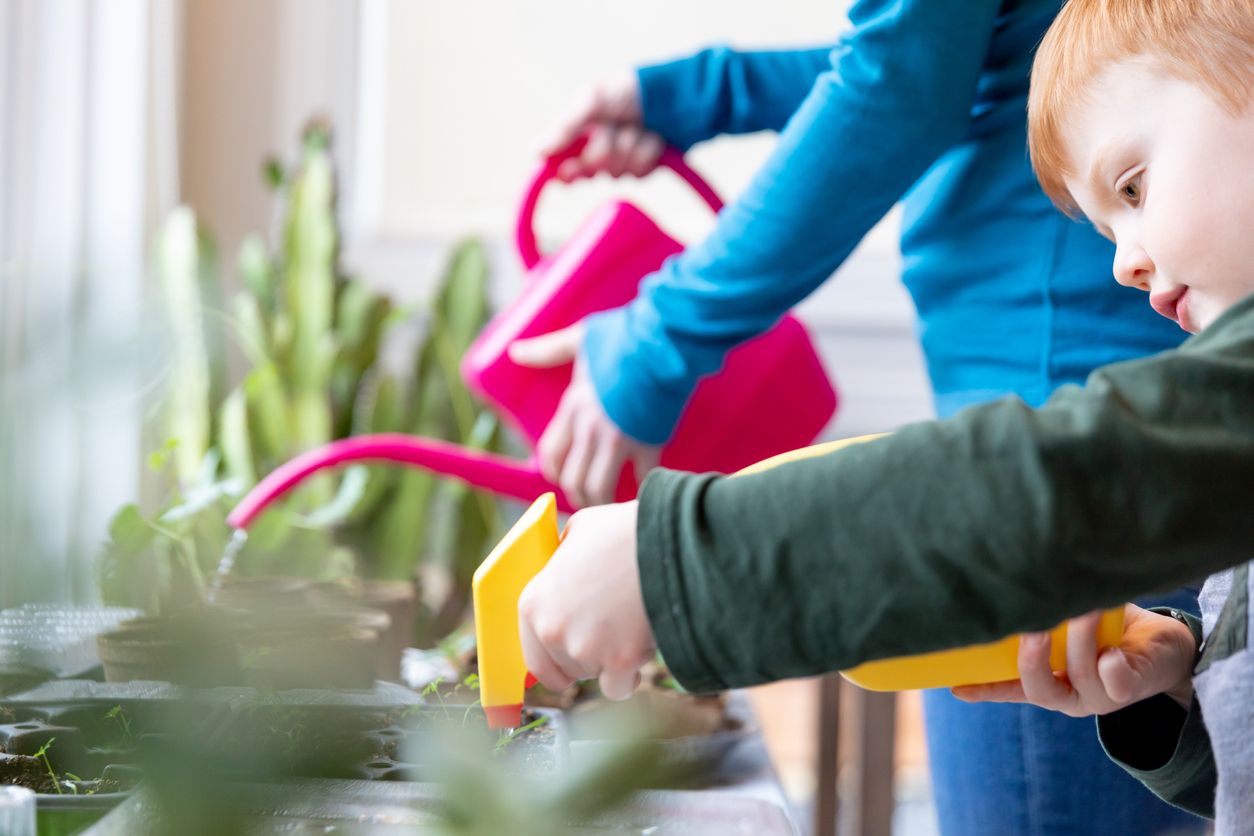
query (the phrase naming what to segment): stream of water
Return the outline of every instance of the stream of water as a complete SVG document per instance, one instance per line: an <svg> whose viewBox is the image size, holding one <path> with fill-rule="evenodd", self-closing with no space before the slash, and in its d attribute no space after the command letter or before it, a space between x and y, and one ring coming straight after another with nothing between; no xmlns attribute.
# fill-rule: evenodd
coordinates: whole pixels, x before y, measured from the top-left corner
<svg viewBox="0 0 1254 836"><path fill-rule="evenodd" d="M217 594L231 573L237 557L246 543L248 536L247 531L241 528L235 530L225 549L222 557L213 576L209 585L207 596L209 603L214 602Z"/></svg>

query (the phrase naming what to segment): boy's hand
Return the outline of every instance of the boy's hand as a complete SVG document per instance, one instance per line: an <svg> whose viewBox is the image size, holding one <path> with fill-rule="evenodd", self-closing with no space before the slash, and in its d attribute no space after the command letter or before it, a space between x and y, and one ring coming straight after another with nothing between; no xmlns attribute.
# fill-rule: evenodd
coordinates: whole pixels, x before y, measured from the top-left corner
<svg viewBox="0 0 1254 836"><path fill-rule="evenodd" d="M560 123L558 129L541 145L542 156L550 156L566 148L581 135L588 134L588 143L578 157L565 161L557 171L557 178L566 182L604 172L616 177L626 174L643 177L656 168L665 144L661 136L643 127L639 85L634 71L603 81L585 95Z"/></svg>
<svg viewBox="0 0 1254 836"><path fill-rule="evenodd" d="M1191 677L1196 653L1195 638L1187 626L1174 619L1128 604L1125 610L1125 631L1120 646L1097 653L1096 636L1100 613L1091 613L1072 620L1067 629L1067 672L1052 673L1049 662L1051 639L1049 633L1027 634L1021 638L1018 661L1020 680L952 688L953 695L967 702L982 701L1028 703L1076 717L1109 713L1159 693L1166 693L1187 709L1192 697Z"/></svg>
<svg viewBox="0 0 1254 836"><path fill-rule="evenodd" d="M636 556L636 502L632 502L581 511L571 518L564 532L562 543L546 567L525 588L519 600L520 637L528 670L547 688L560 691L580 679L599 678L602 694L612 699L626 699L640 682L640 668L654 658L654 638L646 615L639 581Z"/></svg>
<svg viewBox="0 0 1254 836"><path fill-rule="evenodd" d="M514 342L509 349L509 356L515 362L530 367L545 368L575 362L571 383L563 394L553 418L538 443L537 454L542 473L551 482L558 484L569 501L576 507L605 504L613 501L620 474L626 461L633 461L637 481L642 479L659 462L660 448L643 444L623 433L606 414L579 352L583 335L582 325L576 325L550 334Z"/></svg>

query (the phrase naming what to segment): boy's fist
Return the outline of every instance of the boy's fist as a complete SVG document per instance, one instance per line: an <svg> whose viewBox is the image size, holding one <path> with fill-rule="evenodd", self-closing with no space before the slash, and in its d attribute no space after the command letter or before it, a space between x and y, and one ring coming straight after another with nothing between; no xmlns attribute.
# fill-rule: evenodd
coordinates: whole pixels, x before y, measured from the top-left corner
<svg viewBox="0 0 1254 836"><path fill-rule="evenodd" d="M545 568L528 584L519 600L520 637L528 670L550 690L562 690L578 679L599 678L602 694L612 699L626 699L640 682L639 669L654 657L654 639L643 604L636 558L636 501L580 511L569 520L560 546Z"/></svg>
<svg viewBox="0 0 1254 836"><path fill-rule="evenodd" d="M1109 713L1163 692L1187 709L1192 697L1192 672L1197 649L1192 631L1178 620L1126 604L1124 635L1119 647L1097 652L1096 637L1100 613L1093 613L1071 620L1067 632L1067 672L1054 674L1049 665L1051 639L1048 633L1023 635L1018 656L1020 680L982 685L965 686L953 689L954 695L967 702L983 701L1028 703L1076 717Z"/></svg>

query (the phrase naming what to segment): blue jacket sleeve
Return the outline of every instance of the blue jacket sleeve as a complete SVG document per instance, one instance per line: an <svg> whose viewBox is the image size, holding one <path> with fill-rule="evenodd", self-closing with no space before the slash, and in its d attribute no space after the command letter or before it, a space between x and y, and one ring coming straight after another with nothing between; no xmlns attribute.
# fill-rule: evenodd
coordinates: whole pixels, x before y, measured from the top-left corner
<svg viewBox="0 0 1254 836"><path fill-rule="evenodd" d="M669 143L685 151L697 143L722 134L739 134L767 130L780 131L805 98L821 73L831 68L830 47L802 50L741 52L725 47L713 47L679 60L640 68L638 74L644 125L664 137Z"/></svg>
<svg viewBox="0 0 1254 836"><path fill-rule="evenodd" d="M850 11L852 27L833 49L829 68L821 73L782 133L778 145L741 197L723 210L711 236L672 259L644 282L640 296L629 306L589 317L583 350L590 374L609 417L628 435L653 445L667 440L698 378L719 368L728 349L768 329L788 309L829 277L863 236L948 147L963 138L969 128L971 107L1000 4L997 0L859 0Z"/></svg>

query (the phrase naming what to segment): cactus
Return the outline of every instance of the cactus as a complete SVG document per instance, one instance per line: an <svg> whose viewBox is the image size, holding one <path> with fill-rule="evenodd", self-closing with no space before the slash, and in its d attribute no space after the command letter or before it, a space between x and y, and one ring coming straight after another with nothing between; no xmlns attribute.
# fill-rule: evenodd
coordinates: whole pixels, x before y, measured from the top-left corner
<svg viewBox="0 0 1254 836"><path fill-rule="evenodd" d="M334 217L334 184L329 154L319 132L313 131L306 135L302 168L292 186L290 208L284 239L285 256L283 287L292 322L292 350L287 378L292 398L292 432L297 452L331 441L331 416L327 393L337 347L333 332L337 235Z"/></svg>
<svg viewBox="0 0 1254 836"><path fill-rule="evenodd" d="M181 207L173 211L159 232L157 242L157 261L166 313L171 326L173 361L170 377L172 384L167 403L166 420L167 437L179 439L175 454L179 479L186 482L194 477L211 443L213 405L221 395L225 378L225 357L220 322L213 319L215 312L220 314L219 295L214 277L214 254L212 245L200 229L190 208Z"/></svg>
<svg viewBox="0 0 1254 836"><path fill-rule="evenodd" d="M186 591L215 566L228 535L223 519L234 497L298 452L358 432L407 432L498 450L502 440L495 418L472 400L457 371L461 356L487 321L488 263L482 247L473 241L458 245L427 313L425 332L410 367L398 372L383 368L382 348L401 313L390 299L339 270L333 168L326 128L314 125L303 136L300 164L289 172L272 160L265 171L278 199L273 248L258 235L245 238L235 263L243 286L226 314L217 297L212 248L189 209L176 210L161 232L158 265L177 344L167 426L179 489L170 500L177 506L148 523L133 507L125 510L102 568L106 598L120 601L118 578L127 577L126 555L155 582ZM502 530L495 499L421 472L373 466L319 477L257 520L236 566L248 574L275 572L331 577L355 570L374 577L435 579L425 588L426 623L440 634L453 627L468 605L470 574ZM225 388L223 337L228 334L247 368L234 389ZM139 597L151 609L162 597L148 588Z"/></svg>

